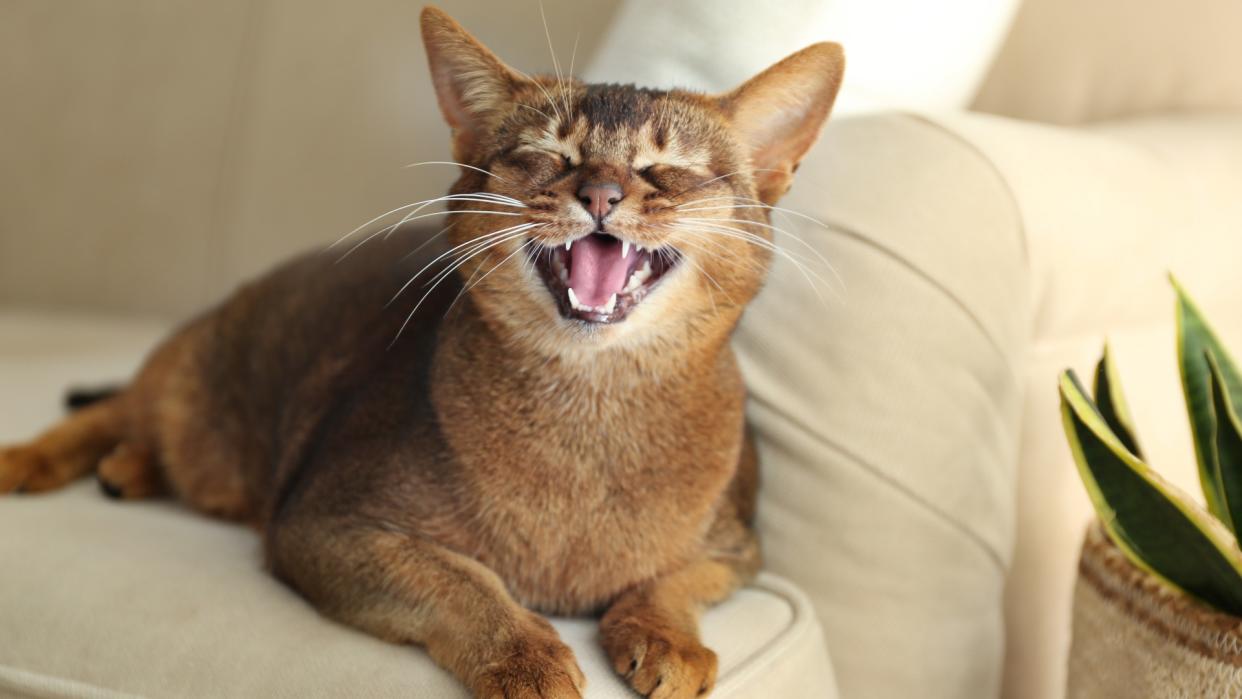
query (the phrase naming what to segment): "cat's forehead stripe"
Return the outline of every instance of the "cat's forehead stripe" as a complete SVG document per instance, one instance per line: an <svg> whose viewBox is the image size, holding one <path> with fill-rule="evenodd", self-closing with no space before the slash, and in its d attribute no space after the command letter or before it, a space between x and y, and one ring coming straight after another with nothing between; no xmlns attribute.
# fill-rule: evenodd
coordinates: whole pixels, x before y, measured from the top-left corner
<svg viewBox="0 0 1242 699"><path fill-rule="evenodd" d="M528 109L522 111L524 118L515 135L520 150L541 150L561 154L575 161L618 164L624 163L637 170L652 165L664 165L708 173L715 166L711 139L686 104L673 93L624 85L576 85L568 89L550 84L551 93L540 90L526 94Z"/></svg>

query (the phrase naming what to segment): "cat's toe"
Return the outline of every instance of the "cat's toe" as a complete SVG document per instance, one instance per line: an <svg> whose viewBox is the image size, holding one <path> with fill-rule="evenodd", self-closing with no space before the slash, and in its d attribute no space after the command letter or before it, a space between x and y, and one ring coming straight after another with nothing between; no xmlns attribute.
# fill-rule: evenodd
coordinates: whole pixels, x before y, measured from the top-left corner
<svg viewBox="0 0 1242 699"><path fill-rule="evenodd" d="M559 640L552 628L545 622L538 631L527 634L509 644L499 659L483 669L474 685L474 696L489 699L581 699L586 685L586 678L579 667L571 649Z"/></svg>
<svg viewBox="0 0 1242 699"><path fill-rule="evenodd" d="M662 624L637 617L611 621L601 629L604 648L618 674L622 675L637 692L652 699L689 699L708 695L715 684L718 660L715 653L701 644L694 636Z"/></svg>

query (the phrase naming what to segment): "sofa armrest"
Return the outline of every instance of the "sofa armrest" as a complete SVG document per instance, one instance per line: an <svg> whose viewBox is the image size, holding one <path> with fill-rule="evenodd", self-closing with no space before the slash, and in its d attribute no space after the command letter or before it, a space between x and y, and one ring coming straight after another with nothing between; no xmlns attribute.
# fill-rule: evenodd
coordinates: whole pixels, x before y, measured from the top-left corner
<svg viewBox="0 0 1242 699"><path fill-rule="evenodd" d="M879 114L836 121L804 162L784 206L823 221L824 226L777 213L773 223L790 231L776 241L832 284L834 278L813 260L821 253L838 271L842 283L820 298L788 258L777 258L767 287L747 313L736 341L752 397L749 415L758 437L763 474L759 523L769 567L797 580L810 595L822 619L843 696L892 697L994 696L1000 687L1003 643L1002 597L1013 541L1014 486L1022 393L1022 365L1029 329L1028 267L1022 228L1011 194L994 167L973 145L928 118L904 114Z"/></svg>

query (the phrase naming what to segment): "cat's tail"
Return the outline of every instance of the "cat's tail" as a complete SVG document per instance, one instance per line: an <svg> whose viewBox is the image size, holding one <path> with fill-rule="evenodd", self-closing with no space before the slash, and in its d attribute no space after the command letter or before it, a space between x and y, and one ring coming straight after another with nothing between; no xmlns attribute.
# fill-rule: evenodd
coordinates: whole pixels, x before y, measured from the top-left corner
<svg viewBox="0 0 1242 699"><path fill-rule="evenodd" d="M123 390L123 386L118 385L70 388L66 393L64 401L66 409L74 411L117 395Z"/></svg>

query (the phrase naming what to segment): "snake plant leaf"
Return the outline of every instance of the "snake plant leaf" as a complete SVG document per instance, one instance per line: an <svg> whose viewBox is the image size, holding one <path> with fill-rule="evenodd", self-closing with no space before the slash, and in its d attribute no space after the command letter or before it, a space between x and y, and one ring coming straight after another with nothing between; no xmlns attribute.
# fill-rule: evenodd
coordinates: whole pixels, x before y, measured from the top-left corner
<svg viewBox="0 0 1242 699"><path fill-rule="evenodd" d="M1215 518L1131 454L1110 429L1072 370L1061 375L1060 386L1063 423L1081 477L1096 511L1107 531L1131 562L1167 583L1227 613L1242 615L1242 555L1232 534Z"/></svg>
<svg viewBox="0 0 1242 699"><path fill-rule="evenodd" d="M1219 361L1209 349L1205 354L1210 370L1210 387L1215 417L1214 451L1218 465L1224 503L1228 516L1225 522L1236 533L1242 521L1242 423L1229 396Z"/></svg>
<svg viewBox="0 0 1242 699"><path fill-rule="evenodd" d="M1094 378L1094 399L1101 415L1109 427L1131 454L1141 459L1143 455L1137 440L1128 404L1121 389L1116 368L1109 345L1106 343L1101 357L1096 367Z"/></svg>
<svg viewBox="0 0 1242 699"><path fill-rule="evenodd" d="M1199 470L1200 479L1209 511L1226 522L1227 515L1221 483L1220 467L1215 454L1216 417L1210 390L1210 369L1204 352L1211 351L1217 361L1226 391L1232 405L1242 406L1242 377L1235 363L1208 324L1204 316L1175 278L1169 277L1178 297L1177 317L1178 358L1183 388Z"/></svg>

